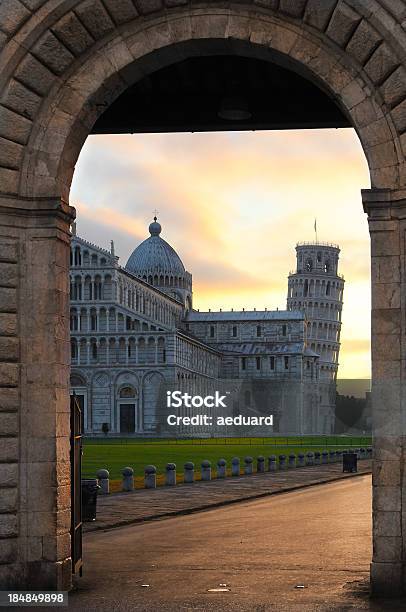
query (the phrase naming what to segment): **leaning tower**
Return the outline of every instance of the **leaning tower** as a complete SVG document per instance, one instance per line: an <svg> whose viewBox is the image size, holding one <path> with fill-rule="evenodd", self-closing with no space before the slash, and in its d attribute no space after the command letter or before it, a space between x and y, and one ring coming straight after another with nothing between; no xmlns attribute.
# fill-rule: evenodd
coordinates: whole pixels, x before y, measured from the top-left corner
<svg viewBox="0 0 406 612"><path fill-rule="evenodd" d="M337 245L316 242L312 243L301 243L296 245L297 262L296 271L290 273L288 279L287 310L304 310L307 320L307 346L320 356L320 373L318 387L317 401L313 403L305 420L312 424L313 433L322 434L334 433L336 393L336 384L340 343L341 320L343 300L344 279L338 272L338 263L340 250Z"/></svg>
<svg viewBox="0 0 406 612"><path fill-rule="evenodd" d="M344 280L342 276L338 274L339 246L331 244L315 242L313 243L300 243L296 245L297 263L296 271L290 273L288 279L288 289L287 306L288 310L303 310L307 318L307 346L320 355L320 381L335 381L337 377L343 298Z"/></svg>

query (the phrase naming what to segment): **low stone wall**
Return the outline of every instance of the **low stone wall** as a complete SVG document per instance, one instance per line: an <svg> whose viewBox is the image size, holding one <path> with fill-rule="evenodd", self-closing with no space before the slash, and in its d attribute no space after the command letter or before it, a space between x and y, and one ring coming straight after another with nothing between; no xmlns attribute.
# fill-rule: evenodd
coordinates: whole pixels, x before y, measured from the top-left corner
<svg viewBox="0 0 406 612"><path fill-rule="evenodd" d="M209 460L201 461L200 470L197 474L194 462L185 462L182 472L178 472L176 464L168 462L164 474L158 474L155 465L147 465L144 470L144 474L142 478L142 488L153 489L160 485L165 486L174 486L180 483L187 484L192 484L197 480L204 481L245 476L258 475L268 472L276 472L286 470L299 469L303 467L325 465L342 461L343 455L350 452L357 454L358 460L372 459L372 447L346 450L328 450L294 454L284 455L259 456L255 459L248 455L241 461L239 457L235 457L231 460L229 469L225 459L219 459L214 467ZM115 486L111 487L110 477L107 469L101 469L97 471L97 477L100 485L99 494L105 495L113 491L134 491L137 486L133 468L125 467L122 471L122 482L113 481Z"/></svg>

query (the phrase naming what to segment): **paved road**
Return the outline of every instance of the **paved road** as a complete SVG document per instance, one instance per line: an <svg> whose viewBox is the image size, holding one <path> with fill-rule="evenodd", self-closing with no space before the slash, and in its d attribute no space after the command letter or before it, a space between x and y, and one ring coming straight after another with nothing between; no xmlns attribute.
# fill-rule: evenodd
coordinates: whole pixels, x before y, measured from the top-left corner
<svg viewBox="0 0 406 612"><path fill-rule="evenodd" d="M190 515L171 518L100 532L87 533L84 541L85 572L77 592L71 595L69 610L95 610L196 611L257 611L276 610L293 612L339 610L400 610L400 602L371 604L367 596L368 574L371 555L371 480L369 475L215 509ZM209 592L213 588L231 589L223 592Z"/></svg>
<svg viewBox="0 0 406 612"><path fill-rule="evenodd" d="M139 490L129 493L122 493L99 496L98 500L97 521L83 524L86 532L139 522L159 517L189 513L213 507L269 495L292 489L345 478L354 478L353 474L343 474L341 462L325 465L305 467L269 473L264 473L210 481L172 487L161 486L154 490ZM359 461L358 468L360 473L371 473L371 460Z"/></svg>

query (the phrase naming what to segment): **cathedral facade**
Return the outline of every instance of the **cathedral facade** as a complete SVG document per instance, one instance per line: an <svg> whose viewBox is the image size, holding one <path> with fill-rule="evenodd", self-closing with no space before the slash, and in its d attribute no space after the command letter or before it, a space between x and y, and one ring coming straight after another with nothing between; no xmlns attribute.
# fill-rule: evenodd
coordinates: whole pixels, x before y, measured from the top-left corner
<svg viewBox="0 0 406 612"><path fill-rule="evenodd" d="M239 311L201 312L193 308L192 276L185 268L177 253L161 236L162 227L155 218L149 227L150 236L133 251L125 267L120 266L113 244L106 250L79 237L74 228L71 247L70 289L71 293L70 325L71 329L71 392L77 396L82 409L84 434L89 436L106 435L151 437L169 436L251 435L331 433L334 424L335 386L338 364L343 288L343 279L338 274L339 247L320 243L297 245L297 270L289 275L287 309L272 311ZM202 397L220 395L226 399L220 413L233 419L239 415L252 418L253 426L232 425L218 427L215 423L216 407L205 407L204 412L214 419L213 425L179 422L174 429L167 416L175 411L168 406L168 396L176 391ZM203 410L183 404L175 410L177 415L191 417ZM259 416L273 415L272 425L256 425Z"/></svg>

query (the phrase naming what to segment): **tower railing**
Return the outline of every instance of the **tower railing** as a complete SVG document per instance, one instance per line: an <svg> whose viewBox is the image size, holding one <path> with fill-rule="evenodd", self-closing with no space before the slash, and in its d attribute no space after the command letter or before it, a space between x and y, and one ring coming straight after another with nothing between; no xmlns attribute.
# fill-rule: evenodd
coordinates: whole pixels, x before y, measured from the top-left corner
<svg viewBox="0 0 406 612"><path fill-rule="evenodd" d="M296 243L296 247L309 246L325 247L332 248L340 250L340 248L338 244L326 242L314 241L302 241L304 242L300 242Z"/></svg>

